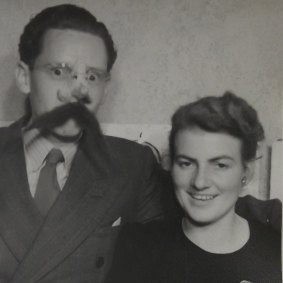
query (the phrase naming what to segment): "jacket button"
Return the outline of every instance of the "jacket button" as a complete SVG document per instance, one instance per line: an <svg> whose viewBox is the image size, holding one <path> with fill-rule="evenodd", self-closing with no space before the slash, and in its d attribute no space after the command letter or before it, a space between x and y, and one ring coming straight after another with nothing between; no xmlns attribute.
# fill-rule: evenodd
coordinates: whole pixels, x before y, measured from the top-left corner
<svg viewBox="0 0 283 283"><path fill-rule="evenodd" d="M96 260L96 266L97 268L101 268L104 264L104 257L97 257Z"/></svg>

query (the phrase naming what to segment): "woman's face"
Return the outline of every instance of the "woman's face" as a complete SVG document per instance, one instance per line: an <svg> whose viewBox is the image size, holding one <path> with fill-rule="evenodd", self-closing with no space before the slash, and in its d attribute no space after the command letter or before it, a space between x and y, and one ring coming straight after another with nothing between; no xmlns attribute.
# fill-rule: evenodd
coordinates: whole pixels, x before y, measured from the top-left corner
<svg viewBox="0 0 283 283"><path fill-rule="evenodd" d="M213 223L234 212L234 206L243 187L242 179L246 174L248 169L244 169L241 153L241 141L234 137L224 133L215 133L207 132L198 128L181 130L176 136L175 143L175 157L173 161L172 174L175 186L175 193L178 201L185 212L191 219L198 223L205 224Z"/></svg>

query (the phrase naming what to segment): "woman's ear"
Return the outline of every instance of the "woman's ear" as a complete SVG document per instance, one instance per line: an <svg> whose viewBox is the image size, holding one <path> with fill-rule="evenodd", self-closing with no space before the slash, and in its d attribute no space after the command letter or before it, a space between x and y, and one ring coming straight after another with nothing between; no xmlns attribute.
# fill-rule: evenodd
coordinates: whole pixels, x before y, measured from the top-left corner
<svg viewBox="0 0 283 283"><path fill-rule="evenodd" d="M245 163L245 169L243 175L241 179L241 188L239 196L245 196L247 193L248 185L251 181L253 179L255 168L255 162L254 160Z"/></svg>
<svg viewBox="0 0 283 283"><path fill-rule="evenodd" d="M17 86L21 92L25 94L29 94L30 92L30 71L28 66L23 61L19 61L15 71L16 82Z"/></svg>

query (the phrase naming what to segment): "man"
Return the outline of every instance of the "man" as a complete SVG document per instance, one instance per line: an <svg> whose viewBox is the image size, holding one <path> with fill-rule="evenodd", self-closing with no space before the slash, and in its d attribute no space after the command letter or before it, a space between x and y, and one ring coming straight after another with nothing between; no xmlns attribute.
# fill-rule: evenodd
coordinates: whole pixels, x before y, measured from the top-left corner
<svg viewBox="0 0 283 283"><path fill-rule="evenodd" d="M20 60L16 72L16 79L19 89L28 96L31 113L8 128L1 129L0 136L0 282L102 282L110 264L113 245L121 222L143 222L159 217L161 212L155 178L155 161L150 149L126 140L102 136L97 122L88 112L95 114L105 96L105 88L110 76L110 71L116 58L116 53L112 39L104 24L99 22L87 10L71 5L59 5L44 10L32 19L25 28L19 43ZM43 188L49 185L52 196ZM58 161L49 161L51 155ZM60 114L64 120L57 121Z"/></svg>
<svg viewBox="0 0 283 283"><path fill-rule="evenodd" d="M30 109L24 117L9 127L0 129L0 282L103 282L111 262L114 244L121 224L128 222L145 222L161 217L162 210L160 206L156 164L150 150L132 142L117 138L103 136L94 115L103 101L111 69L117 56L112 39L104 24L99 22L86 10L73 5L60 5L45 9L33 18L24 29L19 46L20 60L16 72L16 79L19 89L27 95ZM164 201L167 207L175 208L170 195L165 194ZM170 179L166 173L162 171L164 187L170 186ZM253 205L245 205L241 207L248 215Z"/></svg>

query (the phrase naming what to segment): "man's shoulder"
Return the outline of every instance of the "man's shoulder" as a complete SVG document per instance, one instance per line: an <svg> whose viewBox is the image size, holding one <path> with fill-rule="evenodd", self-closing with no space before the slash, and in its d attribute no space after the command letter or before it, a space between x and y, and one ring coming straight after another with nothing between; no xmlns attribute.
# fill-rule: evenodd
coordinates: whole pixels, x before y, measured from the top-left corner
<svg viewBox="0 0 283 283"><path fill-rule="evenodd" d="M13 131L13 126L14 122L13 124L5 126L0 127L0 134L4 134L5 132L5 134L10 132Z"/></svg>
<svg viewBox="0 0 283 283"><path fill-rule="evenodd" d="M112 151L119 154L128 156L140 154L141 155L145 154L147 152L151 152L150 148L146 146L136 143L138 142L133 141L123 138L111 136L105 136L105 138Z"/></svg>
<svg viewBox="0 0 283 283"><path fill-rule="evenodd" d="M19 122L17 121L12 124L8 126L2 127L0 127L0 143L2 143L2 144L10 140L12 136L17 136L20 132L21 131L19 125L18 126Z"/></svg>
<svg viewBox="0 0 283 283"><path fill-rule="evenodd" d="M144 224L140 223L128 224L124 225L120 236L123 240L128 241L129 239L133 241L137 241L143 243L150 243L154 245L159 243L163 241L167 241L174 237L175 232L178 230L179 219L175 219L165 220L157 220L149 222Z"/></svg>
<svg viewBox="0 0 283 283"><path fill-rule="evenodd" d="M6 127L0 127L0 131L1 139L5 138L3 139L5 139L6 135L11 133L11 131L10 127L4 126Z"/></svg>
<svg viewBox="0 0 283 283"><path fill-rule="evenodd" d="M0 127L0 152L6 152L10 150L14 145L19 145L19 141L21 141L21 131L22 119L20 119L6 127Z"/></svg>
<svg viewBox="0 0 283 283"><path fill-rule="evenodd" d="M107 142L114 146L119 146L134 147L140 147L141 145L134 141L124 138L113 136L111 136L105 135L105 140L106 138Z"/></svg>

